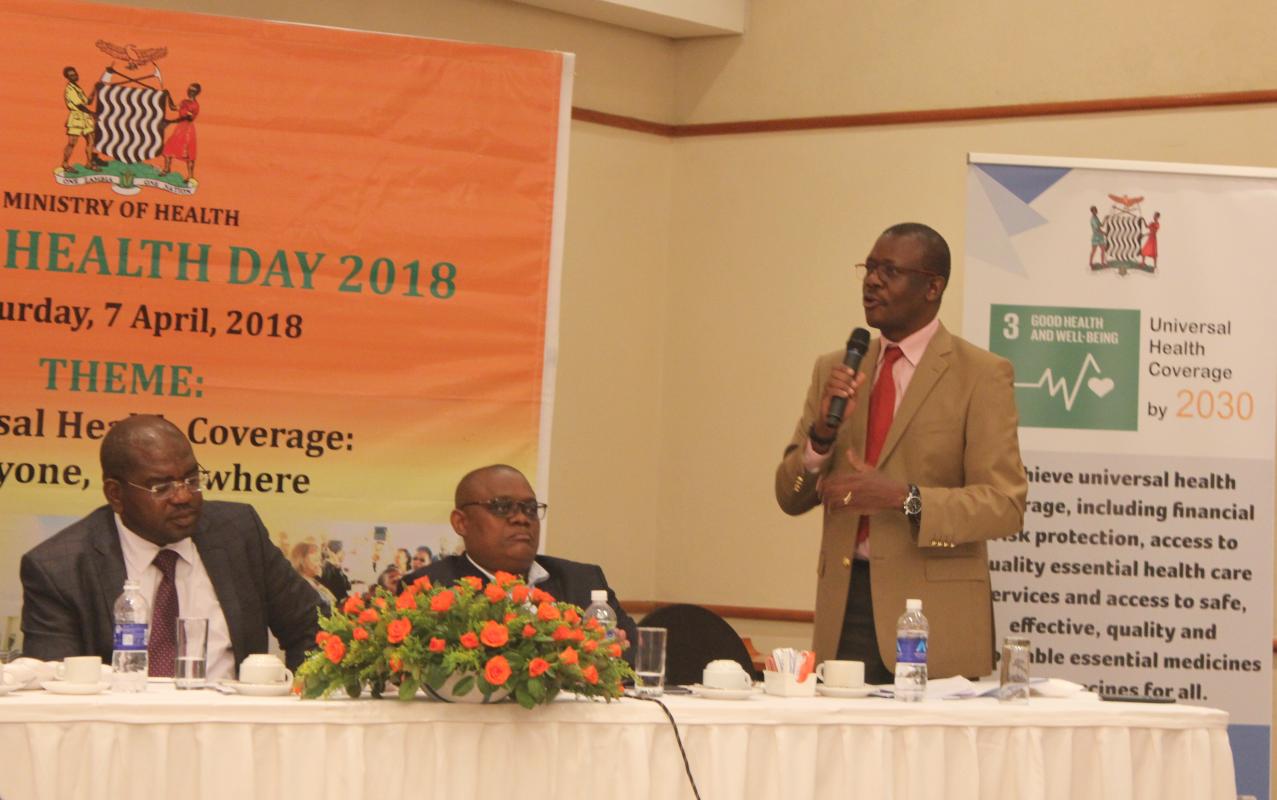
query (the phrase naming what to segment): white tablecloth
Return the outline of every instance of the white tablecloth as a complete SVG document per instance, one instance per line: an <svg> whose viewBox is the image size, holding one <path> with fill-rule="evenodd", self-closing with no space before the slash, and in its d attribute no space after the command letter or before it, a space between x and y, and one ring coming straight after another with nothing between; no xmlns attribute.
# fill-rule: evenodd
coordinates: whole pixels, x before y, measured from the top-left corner
<svg viewBox="0 0 1277 800"><path fill-rule="evenodd" d="M512 704L481 706L384 699L305 701L294 698L252 698L152 685L146 694L73 697L26 691L0 696L0 796L6 800L119 798L388 800L396 797L687 798L692 796L669 722L656 704L630 699L610 704L569 699L529 711ZM1067 700L1034 698L1028 705L1011 706L984 699L906 704L884 699L756 698L735 702L666 695L663 699L677 721L704 800L837 798L985 800L992 798L1039 799L1236 800L1226 713L1206 708L1097 702L1093 695Z"/></svg>

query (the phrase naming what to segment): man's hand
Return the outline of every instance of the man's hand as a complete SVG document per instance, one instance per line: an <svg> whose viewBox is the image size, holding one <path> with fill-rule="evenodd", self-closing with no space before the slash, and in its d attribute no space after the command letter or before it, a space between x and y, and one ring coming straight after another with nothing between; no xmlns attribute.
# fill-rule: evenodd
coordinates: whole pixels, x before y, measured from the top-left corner
<svg viewBox="0 0 1277 800"><path fill-rule="evenodd" d="M814 424L814 432L818 438L832 440L836 435L837 429L829 427L826 422L832 399L836 397L847 398L847 405L843 414L843 420L847 419L854 409L857 391L866 378L863 372L853 373L845 364L839 364L834 367L826 381L821 399L819 415ZM823 447L813 442L813 449L822 454L828 451L828 446Z"/></svg>
<svg viewBox="0 0 1277 800"><path fill-rule="evenodd" d="M890 478L861 460L849 449L846 455L852 471L826 476L818 488L827 513L843 513L872 514L885 510L901 510L908 491L908 484Z"/></svg>

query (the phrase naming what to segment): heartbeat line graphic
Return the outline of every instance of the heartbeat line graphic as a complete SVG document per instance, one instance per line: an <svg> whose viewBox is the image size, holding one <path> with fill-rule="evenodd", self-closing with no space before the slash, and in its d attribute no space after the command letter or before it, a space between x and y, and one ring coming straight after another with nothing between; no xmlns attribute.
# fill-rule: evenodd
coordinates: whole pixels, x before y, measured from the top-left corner
<svg viewBox="0 0 1277 800"><path fill-rule="evenodd" d="M1038 381L1034 382L1018 382L1013 385L1017 388L1041 388L1045 385L1051 398L1063 392L1066 411L1071 411L1073 404L1085 378L1088 368L1092 370L1098 375L1102 373L1098 363L1092 354L1088 352L1074 383L1070 389L1066 378L1055 379L1051 368L1047 367ZM1110 379L1101 387L1092 386L1092 391L1101 397L1111 391L1113 383Z"/></svg>

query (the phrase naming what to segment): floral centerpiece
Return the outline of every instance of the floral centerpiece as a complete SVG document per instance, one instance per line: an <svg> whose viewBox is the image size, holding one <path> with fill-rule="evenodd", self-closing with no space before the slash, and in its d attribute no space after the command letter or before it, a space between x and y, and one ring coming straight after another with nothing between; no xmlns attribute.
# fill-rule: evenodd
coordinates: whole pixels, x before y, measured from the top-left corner
<svg viewBox="0 0 1277 800"><path fill-rule="evenodd" d="M508 694L526 708L550 702L561 690L609 700L622 696L622 680L634 674L621 655L627 643L610 637L595 619L583 619L581 608L560 601L509 573L498 572L495 580L486 584L474 577L461 578L452 587L434 586L423 576L397 596L378 586L369 596L353 595L319 622L318 649L308 654L296 677L302 698L326 697L339 690L358 698L366 685L377 698L390 690L401 699L412 699L422 688L445 699L464 698L477 690L485 702Z"/></svg>

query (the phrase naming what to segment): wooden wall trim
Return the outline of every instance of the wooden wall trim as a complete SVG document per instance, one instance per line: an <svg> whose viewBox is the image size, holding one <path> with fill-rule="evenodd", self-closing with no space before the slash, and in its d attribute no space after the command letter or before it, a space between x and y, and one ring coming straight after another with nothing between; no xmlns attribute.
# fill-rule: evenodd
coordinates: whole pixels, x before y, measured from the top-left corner
<svg viewBox="0 0 1277 800"><path fill-rule="evenodd" d="M805 610L752 607L724 605L697 604L725 618L804 623L811 623L814 619L814 612ZM620 605L632 616L637 618L659 608L671 606L679 603L668 601L637 600L621 600Z"/></svg>
<svg viewBox="0 0 1277 800"><path fill-rule="evenodd" d="M673 138L718 135L731 135L898 125L931 124L979 120L1024 118L1067 115L1115 113L1277 103L1277 90L1254 90L1250 91L1087 100L1060 102L930 109L848 115L772 119L674 125L655 122L577 107L572 110L572 119Z"/></svg>

